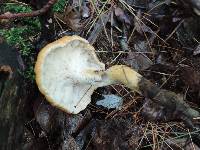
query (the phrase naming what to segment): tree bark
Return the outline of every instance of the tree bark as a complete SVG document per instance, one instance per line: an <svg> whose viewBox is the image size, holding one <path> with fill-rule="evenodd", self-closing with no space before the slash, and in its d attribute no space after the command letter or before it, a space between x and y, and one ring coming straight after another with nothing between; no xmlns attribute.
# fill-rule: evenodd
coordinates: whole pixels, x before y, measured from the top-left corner
<svg viewBox="0 0 200 150"><path fill-rule="evenodd" d="M25 104L27 96L25 91L22 77L19 74L19 64L17 50L13 49L6 44L4 43L0 43L0 98L0 149L3 150L21 150L23 146L24 121L25 117Z"/></svg>

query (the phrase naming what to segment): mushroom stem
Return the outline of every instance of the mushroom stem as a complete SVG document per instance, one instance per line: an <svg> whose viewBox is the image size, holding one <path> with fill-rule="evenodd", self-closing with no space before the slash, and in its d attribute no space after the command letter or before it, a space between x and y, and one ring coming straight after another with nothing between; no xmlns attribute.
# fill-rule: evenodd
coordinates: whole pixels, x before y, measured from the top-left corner
<svg viewBox="0 0 200 150"><path fill-rule="evenodd" d="M185 121L190 125L192 124L191 121L192 119L197 117L199 116L199 112L191 108L190 107L190 106L186 104L181 96L176 94L176 93L166 90L160 88L148 80L143 77L138 73L129 67L124 65L116 65L109 68L109 69L105 71L104 79L108 81L113 84L120 83L118 84L123 84L134 91L138 92L138 93L143 95L148 98L149 98L156 103L160 105L165 107L175 113L180 113L180 115L181 119Z"/></svg>
<svg viewBox="0 0 200 150"><path fill-rule="evenodd" d="M141 93L138 85L142 78L142 76L134 70L127 66L123 65L116 65L111 67L107 70L106 71L106 76L114 83L123 84L129 88L139 93Z"/></svg>

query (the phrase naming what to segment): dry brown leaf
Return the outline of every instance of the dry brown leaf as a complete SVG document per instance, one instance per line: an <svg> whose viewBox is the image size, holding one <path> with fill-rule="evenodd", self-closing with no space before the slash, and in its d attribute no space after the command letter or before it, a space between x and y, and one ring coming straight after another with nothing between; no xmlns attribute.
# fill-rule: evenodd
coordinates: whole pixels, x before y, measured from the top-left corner
<svg viewBox="0 0 200 150"><path fill-rule="evenodd" d="M134 22L135 28L138 33L142 35L146 32L152 33L152 30L150 29L151 28L144 24L144 22L142 20L142 16L141 11L138 11L137 13L137 17L134 18Z"/></svg>
<svg viewBox="0 0 200 150"><path fill-rule="evenodd" d="M65 11L65 15L63 19L63 20L67 25L67 26L73 30L74 31L79 31L84 27L84 23L81 23L81 13L71 6L67 6L69 7L66 7Z"/></svg>
<svg viewBox="0 0 200 150"><path fill-rule="evenodd" d="M129 52L128 57L123 61L125 61L127 65L129 65L135 69L139 70L143 70L149 68L153 63L149 58L141 53L131 52Z"/></svg>
<svg viewBox="0 0 200 150"><path fill-rule="evenodd" d="M124 10L120 9L122 8L116 7L114 11L115 15L120 22L130 25L131 23L129 17L128 19L128 15L125 14Z"/></svg>

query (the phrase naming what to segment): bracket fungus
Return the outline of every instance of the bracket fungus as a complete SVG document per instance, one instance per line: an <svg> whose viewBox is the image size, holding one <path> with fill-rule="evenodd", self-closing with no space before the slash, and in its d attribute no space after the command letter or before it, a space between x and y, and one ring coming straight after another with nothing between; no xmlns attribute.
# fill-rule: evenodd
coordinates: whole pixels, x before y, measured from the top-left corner
<svg viewBox="0 0 200 150"><path fill-rule="evenodd" d="M46 98L51 104L56 106L69 113L76 114L85 109L91 100L91 96L94 90L99 87L108 85L113 84L123 84L129 88L151 99L155 102L168 108L176 110L184 115L183 119L185 120L189 119L190 120L195 117L200 116L198 112L192 109L177 95L173 92L161 89L152 83L148 80L144 78L138 73L129 67L124 65L116 65L109 68L105 71L105 65L99 61L95 53L94 47L89 44L88 41L78 36L66 36L58 40L45 46L40 52L37 59L35 67L36 78L36 82L41 93L45 95Z"/></svg>

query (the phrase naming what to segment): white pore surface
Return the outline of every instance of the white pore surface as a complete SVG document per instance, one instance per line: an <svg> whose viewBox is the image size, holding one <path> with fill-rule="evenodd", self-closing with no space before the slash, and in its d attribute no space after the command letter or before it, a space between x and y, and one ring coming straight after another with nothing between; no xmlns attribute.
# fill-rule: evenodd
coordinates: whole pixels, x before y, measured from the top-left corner
<svg viewBox="0 0 200 150"><path fill-rule="evenodd" d="M46 58L42 66L42 77L41 77L43 89L44 89L46 94L53 100L53 104L58 106L71 113L76 114L82 110L86 108L86 106L90 103L91 99L91 95L97 87L93 84L94 80L99 80L85 73L85 70L97 70L97 71L105 69L104 65L95 59L96 55L92 50L87 50L87 44L81 41L76 40L71 42L64 47L55 49L50 52Z"/></svg>

